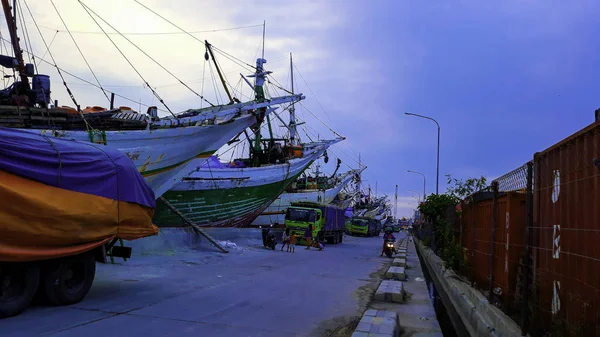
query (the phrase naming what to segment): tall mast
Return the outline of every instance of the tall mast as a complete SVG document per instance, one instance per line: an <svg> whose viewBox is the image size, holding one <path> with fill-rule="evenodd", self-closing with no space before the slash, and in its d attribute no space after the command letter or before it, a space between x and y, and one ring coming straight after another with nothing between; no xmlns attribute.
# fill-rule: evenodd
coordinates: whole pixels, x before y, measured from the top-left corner
<svg viewBox="0 0 600 337"><path fill-rule="evenodd" d="M263 23L263 34L262 53L262 57L264 60L265 45L265 41L266 25L266 20L264 20Z"/></svg>
<svg viewBox="0 0 600 337"><path fill-rule="evenodd" d="M297 131L296 127L295 110L295 106L293 101L292 104L289 110L290 115L289 116L290 122L289 120L290 140L292 146L296 145L296 139ZM290 60L291 82L291 90L292 96L294 93L294 83L293 68L292 53L290 53Z"/></svg>
<svg viewBox="0 0 600 337"><path fill-rule="evenodd" d="M22 83L20 87L20 93L23 93L24 90L29 89L29 82L23 57L22 51L20 47L19 40L17 33L16 19L13 15L11 11L11 7L8 0L1 0L2 5L10 36L15 58L17 59L17 69L19 73Z"/></svg>
<svg viewBox="0 0 600 337"><path fill-rule="evenodd" d="M255 101L261 103L265 101L264 83L266 80L266 76L272 73L271 71L265 71L263 65L267 62L264 58L265 57L256 59L256 69L254 74L247 76L250 77L254 77L255 79L254 92L255 90ZM256 127L253 151L261 151L261 138L260 127ZM266 110L264 107L260 113L261 117L259 118L264 118L264 114ZM270 129L270 121L267 115L267 121L269 124ZM273 137L271 133L271 143ZM264 52L264 46L263 48L263 54ZM271 132L271 128L269 131ZM263 41L264 44L264 38Z"/></svg>
<svg viewBox="0 0 600 337"><path fill-rule="evenodd" d="M227 86L226 82L218 65L213 53L211 45L206 39L205 41L205 45L209 54L212 59L217 71L219 77L221 81L227 95L230 101L229 103L231 104L235 102L234 98L231 94Z"/></svg>

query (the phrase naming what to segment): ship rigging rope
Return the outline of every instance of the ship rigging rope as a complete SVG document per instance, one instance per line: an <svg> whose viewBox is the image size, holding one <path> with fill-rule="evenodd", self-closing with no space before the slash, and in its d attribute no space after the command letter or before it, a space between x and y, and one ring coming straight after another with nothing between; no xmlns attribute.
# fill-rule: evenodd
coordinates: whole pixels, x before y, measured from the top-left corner
<svg viewBox="0 0 600 337"><path fill-rule="evenodd" d="M58 31L56 31L51 41L50 41L48 49L49 48L50 48L55 40L56 36L58 35ZM38 59L43 59L45 57L48 52L49 49L44 52L44 54ZM34 53L32 51L31 55L34 57L35 57ZM41 60L43 61L45 60Z"/></svg>
<svg viewBox="0 0 600 337"><path fill-rule="evenodd" d="M262 27L262 24L256 24L258 25L253 25L236 27L217 29L208 30L190 31L189 34L209 33L226 31L246 29L251 28ZM123 35L137 36L144 35L173 35L188 34L188 32L124 32ZM71 30L71 33L76 34L92 34L90 35L99 34L104 34L103 32L93 31L77 31ZM65 33L68 31L56 29L51 27L40 25L40 27L52 30L55 30L61 33ZM107 33L111 35L115 35L119 33Z"/></svg>
<svg viewBox="0 0 600 337"><path fill-rule="evenodd" d="M19 22L21 26L22 31L24 32L24 36L23 36L25 44L25 48L30 63L33 63L34 69L35 74L38 74L38 65L35 56L28 52L33 50L32 44L31 42L31 38L29 34L28 29L26 24L24 24L25 20L25 15L21 6L16 6L15 4L16 13L19 17ZM50 115L46 116L42 110L42 116L48 117L48 124L50 128L55 129L56 125ZM16 107L19 113L19 117L22 118L20 110L21 110L19 106ZM48 107L46 106L45 112L48 113ZM14 69L13 72L14 75Z"/></svg>
<svg viewBox="0 0 600 337"><path fill-rule="evenodd" d="M92 18L97 25L102 30L106 33L103 29L90 13L91 12L122 37L156 64L170 75L173 77L189 90L193 93L212 106L215 106L203 96L198 93L185 83L179 78L147 53L133 42L121 33L114 27L80 0L78 2L83 6L86 11ZM157 98L170 111L162 99L156 93L155 95ZM134 69L138 73L144 82L150 87L150 86L147 82L135 68ZM118 48L108 34L105 34L110 40L117 49ZM127 59L120 49L119 52ZM150 89L155 93L155 92L151 87ZM127 60L131 64L132 68L134 66ZM171 111L171 114L175 115Z"/></svg>
<svg viewBox="0 0 600 337"><path fill-rule="evenodd" d="M306 124L306 127L301 128L304 132L308 139L312 142L314 141L310 134L312 133L318 136L318 132L313 128L310 125ZM347 153L341 149L339 149L341 153L348 157L351 160L359 164L360 168L360 163L354 158ZM282 113L291 108L294 103L291 103L281 111ZM275 91L277 91L278 86L274 85L274 84L269 82L269 84L275 88ZM303 120L296 115L297 122L302 122ZM349 169L353 169L353 168L344 161L344 165L346 165ZM300 134L297 134L298 141L301 142ZM278 117L281 121L281 118L276 112L272 112ZM306 108L309 113L314 116L312 112ZM336 152L331 149L328 150L335 154ZM285 127L289 130L289 126L288 126L283 123ZM327 125L321 121L321 123L327 127ZM285 89L279 87L279 89Z"/></svg>
<svg viewBox="0 0 600 337"><path fill-rule="evenodd" d="M24 34L25 46L27 51L33 51L33 50L27 27L24 23L24 15L22 10L20 6L16 6L16 10L17 14L20 18L20 23L22 31L23 29ZM29 61L34 64L35 70L37 74L37 64L35 58L32 58L29 54Z"/></svg>
<svg viewBox="0 0 600 337"><path fill-rule="evenodd" d="M105 34L108 39L110 40L113 45L119 52L143 81L158 100L168 111L172 116L176 118L176 116L170 109L164 101L153 88L144 78L131 62L125 55L118 47L114 41L110 37L110 36ZM91 13L90 14L91 9L88 10L88 7L79 0L80 5L83 7L86 12L98 26L103 32L105 32L101 25L97 21Z"/></svg>
<svg viewBox="0 0 600 337"><path fill-rule="evenodd" d="M185 30L166 18L150 8L136 0L133 1L144 8L162 19L196 40L205 45L205 41L203 41L189 32ZM212 46L212 50L220 52L224 56L228 58L234 62L239 64L239 62L244 64L252 69L256 69L255 66L249 64L223 51L216 47Z"/></svg>
<svg viewBox="0 0 600 337"><path fill-rule="evenodd" d="M99 88L97 84L94 83L76 75L56 66L56 65L40 57L36 56L38 60L43 62L54 67L64 73L76 79L94 87ZM133 103L140 104L140 102L109 90L105 90L109 93L113 94L117 97L121 98ZM9 42L11 41L2 37L1 38L3 42ZM150 107L150 105L141 103L142 106L146 107ZM168 111L161 109L157 109L162 112L166 112ZM30 54L34 55L33 53Z"/></svg>
<svg viewBox="0 0 600 337"><path fill-rule="evenodd" d="M66 82L66 81L60 69L57 64L55 59L47 44L45 39L28 5L26 0L23 0L27 10L29 13L37 30L48 53L52 60L50 64L54 66L63 82L63 86L64 85L69 95L77 109L78 112L84 122L86 126L87 131L91 131L93 129L86 119L81 111L80 107ZM34 55L32 50L29 54Z"/></svg>
<svg viewBox="0 0 600 337"><path fill-rule="evenodd" d="M50 0L51 3L62 23L72 40L80 54L87 66L97 83L101 90L104 95L109 102L111 101L105 90L102 86L98 78L83 53L75 39L71 33L66 23L55 5L54 1Z"/></svg>

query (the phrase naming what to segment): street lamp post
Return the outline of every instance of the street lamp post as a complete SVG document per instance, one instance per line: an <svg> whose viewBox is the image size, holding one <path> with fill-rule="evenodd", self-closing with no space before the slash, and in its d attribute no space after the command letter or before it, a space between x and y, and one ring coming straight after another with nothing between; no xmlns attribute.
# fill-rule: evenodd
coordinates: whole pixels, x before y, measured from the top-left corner
<svg viewBox="0 0 600 337"><path fill-rule="evenodd" d="M426 177L423 173L415 171L409 170L406 172L418 174L422 176L423 176L424 181L423 190L423 200L425 200L426 194Z"/></svg>
<svg viewBox="0 0 600 337"><path fill-rule="evenodd" d="M430 120L434 122L437 126L437 164L436 185L436 194L438 194L439 190L439 165L440 145L440 133L441 129L439 123L434 119L433 118L417 114L406 112L406 115L418 117Z"/></svg>
<svg viewBox="0 0 600 337"><path fill-rule="evenodd" d="M413 192L419 195L419 199L418 197L419 203L421 200L421 194L417 191L413 190L409 190L409 192Z"/></svg>

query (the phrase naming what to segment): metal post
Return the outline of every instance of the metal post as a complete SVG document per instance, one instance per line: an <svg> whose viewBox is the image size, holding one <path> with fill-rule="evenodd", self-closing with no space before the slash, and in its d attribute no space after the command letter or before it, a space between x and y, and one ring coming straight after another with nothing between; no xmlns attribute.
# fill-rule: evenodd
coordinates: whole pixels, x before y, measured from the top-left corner
<svg viewBox="0 0 600 337"><path fill-rule="evenodd" d="M494 280L493 275L494 268L495 238L495 233L497 218L497 209L498 187L498 182L494 181L492 184L493 193L492 206L491 224L490 245L490 250L489 273L489 292L488 299L490 303L493 303L493 284Z"/></svg>
<svg viewBox="0 0 600 337"><path fill-rule="evenodd" d="M439 194L439 165L440 159L439 161L440 145L440 137L441 129L439 123L434 119L433 118L417 114L406 112L405 111L405 115L418 117L421 118L427 119L432 121L436 124L438 129L437 136L437 154L436 175L436 194Z"/></svg>
<svg viewBox="0 0 600 337"><path fill-rule="evenodd" d="M423 176L424 181L423 190L423 201L425 200L426 196L426 177L423 173L415 171L409 170L406 172L418 174L422 176Z"/></svg>
<svg viewBox="0 0 600 337"><path fill-rule="evenodd" d="M418 192L414 190L409 190L409 192L413 192L417 194L418 196L418 201L420 204L421 200L421 194Z"/></svg>
<svg viewBox="0 0 600 337"><path fill-rule="evenodd" d="M526 197L526 213L525 236L525 255L523 260L525 269L524 276L523 292L522 296L523 302L521 305L521 331L523 336L527 335L528 327L529 292L530 256L530 228L532 227L533 217L533 162L531 161L527 163L527 174Z"/></svg>
<svg viewBox="0 0 600 337"><path fill-rule="evenodd" d="M434 120L436 123L438 127L437 138L437 155L436 174L436 195L440 194L439 193L439 179L440 151L440 134L441 130L439 124Z"/></svg>
<svg viewBox="0 0 600 337"><path fill-rule="evenodd" d="M469 198L469 202L471 209L470 211L471 215L471 224L470 222L471 230L472 243L470 251L471 261L471 274L470 272L471 280L471 286L473 287L475 284L475 262L476 240L476 210L474 201L471 195Z"/></svg>

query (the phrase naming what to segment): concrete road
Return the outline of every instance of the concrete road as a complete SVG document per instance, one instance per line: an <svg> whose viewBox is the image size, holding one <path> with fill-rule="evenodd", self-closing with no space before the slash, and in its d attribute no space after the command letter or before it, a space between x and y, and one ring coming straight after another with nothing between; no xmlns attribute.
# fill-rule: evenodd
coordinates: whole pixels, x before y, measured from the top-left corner
<svg viewBox="0 0 600 337"><path fill-rule="evenodd" d="M349 336L373 293L386 258L379 258L382 237L363 238L347 237L341 245L327 245L324 251L306 250L299 245L294 254L278 251L268 251L257 241L226 254L203 251L176 252L170 255L154 255L137 257L115 265L98 265L97 278L90 293L81 303L67 307L33 307L16 317L0 320L0 336L52 336L63 337L126 336L131 337L178 336L222 337L237 336L269 337L274 336Z"/></svg>

